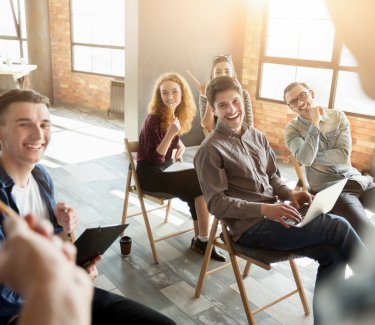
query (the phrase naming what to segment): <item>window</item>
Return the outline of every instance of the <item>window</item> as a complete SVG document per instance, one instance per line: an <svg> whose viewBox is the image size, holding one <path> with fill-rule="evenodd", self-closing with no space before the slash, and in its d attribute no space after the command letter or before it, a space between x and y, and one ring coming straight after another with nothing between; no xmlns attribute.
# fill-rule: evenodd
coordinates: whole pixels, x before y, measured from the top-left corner
<svg viewBox="0 0 375 325"><path fill-rule="evenodd" d="M72 67L73 71L87 72L97 74L124 77L125 65L125 12L123 0L71 0Z"/></svg>
<svg viewBox="0 0 375 325"><path fill-rule="evenodd" d="M25 8L24 0L4 0L0 2L0 60L11 63L15 63L28 62L27 42Z"/></svg>
<svg viewBox="0 0 375 325"><path fill-rule="evenodd" d="M335 39L335 30L325 4L325 0L268 0L267 16L265 20L264 33L260 62L258 90L258 95L260 99L283 102L283 89L290 83L296 81L306 82L317 93L318 104L358 114L375 116L374 107L375 101L365 95L360 85L356 70L357 65L354 58L346 47Z"/></svg>

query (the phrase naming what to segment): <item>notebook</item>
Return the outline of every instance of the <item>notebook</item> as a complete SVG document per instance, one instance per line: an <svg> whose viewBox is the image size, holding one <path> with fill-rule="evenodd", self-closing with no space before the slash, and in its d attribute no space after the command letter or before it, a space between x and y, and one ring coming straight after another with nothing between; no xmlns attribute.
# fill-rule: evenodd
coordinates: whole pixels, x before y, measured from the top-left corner
<svg viewBox="0 0 375 325"><path fill-rule="evenodd" d="M299 209L299 211L302 217L302 221L297 224L292 220L288 219L285 221L289 224L298 227L302 227L310 222L323 213L327 213L332 210L332 209L343 189L348 179L344 179L317 193L312 201L311 205L306 205Z"/></svg>
<svg viewBox="0 0 375 325"><path fill-rule="evenodd" d="M116 225L101 226L94 228L87 228L78 239L74 243L77 248L77 257L76 264L82 266L89 261L90 261L98 255L103 255L104 253L112 244L126 228L129 224L122 224Z"/></svg>

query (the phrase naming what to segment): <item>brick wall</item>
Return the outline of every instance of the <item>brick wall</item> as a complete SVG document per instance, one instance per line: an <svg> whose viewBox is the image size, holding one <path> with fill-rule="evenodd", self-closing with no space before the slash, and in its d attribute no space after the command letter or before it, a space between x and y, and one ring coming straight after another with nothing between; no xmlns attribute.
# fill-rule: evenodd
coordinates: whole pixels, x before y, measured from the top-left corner
<svg viewBox="0 0 375 325"><path fill-rule="evenodd" d="M264 132L274 149L280 153L285 153L286 148L284 143L283 134L284 128L288 121L295 117L295 114L285 105L258 100L255 97L257 88L258 76L258 69L263 20L265 7L267 2L263 0L248 0L248 10L243 63L242 85L251 93L254 112L254 122L256 127ZM351 132L353 143L352 160L352 164L360 170L370 171L372 159L375 151L375 120L361 117L348 116L351 124Z"/></svg>
<svg viewBox="0 0 375 325"><path fill-rule="evenodd" d="M82 73L73 72L71 62L70 31L70 15L69 0L49 0L49 10L52 63L54 102L57 104L71 104L71 105L104 110L108 110L110 98L110 78L106 77Z"/></svg>

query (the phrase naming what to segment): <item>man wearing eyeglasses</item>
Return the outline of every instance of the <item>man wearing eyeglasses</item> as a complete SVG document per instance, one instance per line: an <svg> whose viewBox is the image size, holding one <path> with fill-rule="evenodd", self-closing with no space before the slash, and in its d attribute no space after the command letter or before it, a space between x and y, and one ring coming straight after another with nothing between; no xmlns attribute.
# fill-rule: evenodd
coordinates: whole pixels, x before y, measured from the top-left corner
<svg viewBox="0 0 375 325"><path fill-rule="evenodd" d="M356 169L352 167L350 157L352 146L349 121L343 112L332 109L326 109L314 103L315 93L305 83L295 82L288 85L284 91L284 100L291 109L299 115L289 123L285 130L285 141L288 148L300 164L304 165L306 169L306 175L311 191L315 193L345 178L349 179L343 191L332 210L333 213L345 217L357 232L362 235L367 228L371 227L370 219L366 215L365 208L375 213L375 185L371 176L362 174Z"/></svg>

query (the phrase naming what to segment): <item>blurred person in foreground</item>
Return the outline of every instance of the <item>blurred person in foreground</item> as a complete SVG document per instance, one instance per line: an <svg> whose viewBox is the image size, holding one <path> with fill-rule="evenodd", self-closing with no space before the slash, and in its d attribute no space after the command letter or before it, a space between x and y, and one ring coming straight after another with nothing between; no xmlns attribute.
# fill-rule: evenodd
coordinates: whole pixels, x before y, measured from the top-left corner
<svg viewBox="0 0 375 325"><path fill-rule="evenodd" d="M351 278L346 281L341 281L332 277L319 297L319 309L322 315L323 323L328 325L333 324L373 324L375 317L375 258L370 258L366 255L360 255L355 264L360 271L356 273L356 276ZM338 38L343 41L355 57L358 63L358 72L362 87L366 94L375 100L375 38L371 36L375 28L375 21L374 17L375 9L375 1L371 0L326 0L327 5L335 26ZM375 237L370 235L371 231L365 234L365 242L370 252L374 252L375 248Z"/></svg>
<svg viewBox="0 0 375 325"><path fill-rule="evenodd" d="M21 310L17 323L19 325L61 325L72 324L89 325L91 318L91 305L93 293L93 285L86 271L75 264L76 251L75 246L68 242L64 242L57 236L53 235L53 227L46 221L38 224L36 217L28 214L25 218L6 218L3 223L7 236L0 249L0 282L5 283L21 294L26 301Z"/></svg>

